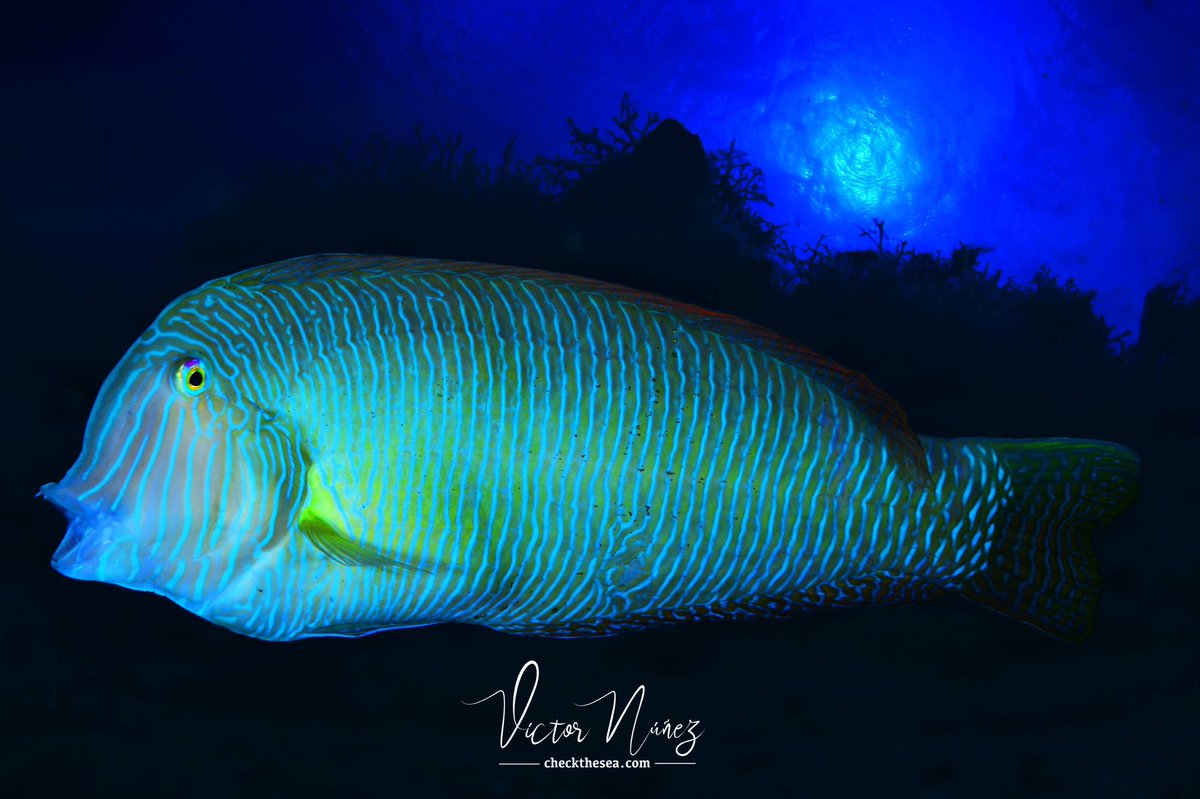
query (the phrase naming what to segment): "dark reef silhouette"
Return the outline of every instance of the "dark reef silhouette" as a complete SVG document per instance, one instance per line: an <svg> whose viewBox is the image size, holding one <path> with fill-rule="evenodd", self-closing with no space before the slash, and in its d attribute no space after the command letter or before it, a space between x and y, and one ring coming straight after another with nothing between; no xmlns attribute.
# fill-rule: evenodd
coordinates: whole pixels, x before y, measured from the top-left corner
<svg viewBox="0 0 1200 799"><path fill-rule="evenodd" d="M569 154L519 162L511 140L498 166L488 166L458 137L431 136L419 127L400 141L378 134L359 144L347 144L322 163L265 166L191 231L179 257L183 270L211 276L282 258L314 252L372 252L486 261L577 273L665 294L757 321L868 374L909 408L918 430L948 435L968 430L998 435L1080 435L1130 437L1129 416L1147 413L1155 426L1195 428L1200 312L1179 286L1161 286L1149 294L1137 343L1125 345L1130 332L1111 329L1093 308L1094 294L1042 267L1029 284L1014 283L982 260L989 248L964 243L949 254L918 252L888 241L883 220L862 231L869 248L836 253L819 241L799 248L789 242L786 227L766 220L758 209L769 204L761 173L735 145L709 150L678 121L640 112L626 95L609 131L585 130L568 119ZM964 393L987 400L969 409L940 398Z"/></svg>

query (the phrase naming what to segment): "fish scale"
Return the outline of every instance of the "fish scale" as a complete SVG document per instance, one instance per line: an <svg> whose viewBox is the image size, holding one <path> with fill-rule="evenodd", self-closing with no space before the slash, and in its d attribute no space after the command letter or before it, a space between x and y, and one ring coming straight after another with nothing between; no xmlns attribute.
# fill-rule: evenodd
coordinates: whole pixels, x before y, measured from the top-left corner
<svg viewBox="0 0 1200 799"><path fill-rule="evenodd" d="M73 520L53 563L63 573L160 593L220 625L272 641L458 621L515 633L566 636L600 635L691 619L782 615L813 607L914 602L956 592L1069 640L1083 638L1093 622L1098 575L1085 535L1129 506L1136 494L1137 456L1119 445L1072 439L939 439L912 434L898 405L862 377L746 321L593 280L490 265L366 256L314 256L269 265L210 282L171 304L116 367L97 399L79 461L62 482L42 488Z"/></svg>

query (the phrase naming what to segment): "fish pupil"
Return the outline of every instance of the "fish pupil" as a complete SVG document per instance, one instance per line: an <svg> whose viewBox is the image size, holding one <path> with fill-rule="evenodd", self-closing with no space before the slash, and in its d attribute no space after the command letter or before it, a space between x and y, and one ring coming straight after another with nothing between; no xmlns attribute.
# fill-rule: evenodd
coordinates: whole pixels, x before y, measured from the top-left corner
<svg viewBox="0 0 1200 799"><path fill-rule="evenodd" d="M189 375L188 380L189 386L196 389L201 388L205 379L199 369L193 369Z"/></svg>

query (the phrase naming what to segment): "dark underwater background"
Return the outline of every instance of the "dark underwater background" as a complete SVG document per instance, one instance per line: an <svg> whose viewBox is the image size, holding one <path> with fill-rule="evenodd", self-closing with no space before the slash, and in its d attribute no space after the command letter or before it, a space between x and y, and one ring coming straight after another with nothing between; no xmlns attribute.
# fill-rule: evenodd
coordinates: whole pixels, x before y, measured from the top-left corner
<svg viewBox="0 0 1200 799"><path fill-rule="evenodd" d="M1200 231L1200 7L1194 2L909 3L702 3L135 2L14 8L1 26L0 253L5 289L5 544L0 577L0 793L15 796L657 796L1200 797L1200 306L1195 299ZM329 251L473 259L589 275L743 315L865 373L903 405L915 430L929 435L1075 436L1123 442L1143 457L1143 496L1130 512L1094 537L1106 585L1093 638L1071 646L955 597L927 606L832 611L758 622L697 624L597 640L529 640L462 625L275 645L237 636L150 595L65 579L48 566L66 522L34 493L74 462L92 401L107 372L168 301L205 280L283 257ZM497 766L550 757L624 757L622 740L602 743L605 712L573 705L615 690L624 702L640 684L647 690L640 722L697 720L703 731L688 765L613 772ZM527 721L579 720L594 729L587 746L499 744L499 706L464 706L512 683L526 660L539 662L541 679ZM670 759L670 746L652 739L639 757Z"/></svg>

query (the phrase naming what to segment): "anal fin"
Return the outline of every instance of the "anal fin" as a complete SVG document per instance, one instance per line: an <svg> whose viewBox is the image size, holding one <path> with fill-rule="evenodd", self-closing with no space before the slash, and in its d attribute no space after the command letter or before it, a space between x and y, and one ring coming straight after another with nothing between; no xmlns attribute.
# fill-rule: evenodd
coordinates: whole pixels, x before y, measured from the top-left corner
<svg viewBox="0 0 1200 799"><path fill-rule="evenodd" d="M844 579L781 595L763 596L757 595L707 604L637 613L589 620L516 624L497 627L505 632L522 635L569 638L610 636L627 631L648 629L681 622L761 618L782 618L817 609L874 605L903 605L930 602L943 597L947 592L942 588L916 575L879 572L873 574Z"/></svg>

